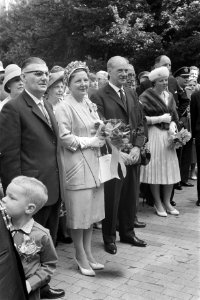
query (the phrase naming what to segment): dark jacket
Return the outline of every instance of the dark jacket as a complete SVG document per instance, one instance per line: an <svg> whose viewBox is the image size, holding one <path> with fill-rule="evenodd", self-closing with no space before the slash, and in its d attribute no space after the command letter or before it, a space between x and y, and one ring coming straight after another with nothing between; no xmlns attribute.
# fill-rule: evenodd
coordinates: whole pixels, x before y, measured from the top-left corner
<svg viewBox="0 0 200 300"><path fill-rule="evenodd" d="M90 98L93 102L97 104L98 108L98 112L100 116L106 119L119 119L123 120L126 124L130 124L131 129L138 130L139 134L135 138L133 137L132 141L133 146L141 147L144 142L144 128L143 119L136 92L128 88L124 88L126 96L127 110L121 100L114 89L108 84L106 86L100 89L94 94Z"/></svg>
<svg viewBox="0 0 200 300"><path fill-rule="evenodd" d="M1 156L0 163L2 184L5 192L8 185L13 178L20 175L34 177L42 181L46 186L48 190L48 200L46 205L52 205L58 201L60 188L59 183L59 171L61 164L60 165L59 148L57 138L58 131L56 121L51 107L46 102L45 106L51 120L53 130L52 130L42 112L30 96L25 91L15 99L14 99L5 104L0 114L0 150Z"/></svg>
<svg viewBox="0 0 200 300"><path fill-rule="evenodd" d="M21 261L16 250L10 233L6 227L0 210L0 300L28 300L28 297L26 289L24 272L22 266Z"/></svg>
<svg viewBox="0 0 200 300"><path fill-rule="evenodd" d="M200 138L200 91L195 91L191 96L190 110L191 116L191 122L192 134L193 138Z"/></svg>

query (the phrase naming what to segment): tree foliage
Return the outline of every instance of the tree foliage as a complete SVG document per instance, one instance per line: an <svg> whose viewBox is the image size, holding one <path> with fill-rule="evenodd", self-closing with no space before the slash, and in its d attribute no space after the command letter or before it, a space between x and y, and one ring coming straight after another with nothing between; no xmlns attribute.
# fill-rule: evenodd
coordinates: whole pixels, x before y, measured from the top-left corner
<svg viewBox="0 0 200 300"><path fill-rule="evenodd" d="M0 16L0 57L6 64L14 62L20 64L27 56L39 56L45 59L50 67L56 64L65 65L70 61L76 59L86 59L92 70L104 68L107 59L114 55L126 56L134 65L138 71L150 69L156 56L165 53L171 57L174 69L184 65L200 65L200 19L200 2L188 0L139 0L135 1L129 0L60 0L18 0L9 12Z"/></svg>

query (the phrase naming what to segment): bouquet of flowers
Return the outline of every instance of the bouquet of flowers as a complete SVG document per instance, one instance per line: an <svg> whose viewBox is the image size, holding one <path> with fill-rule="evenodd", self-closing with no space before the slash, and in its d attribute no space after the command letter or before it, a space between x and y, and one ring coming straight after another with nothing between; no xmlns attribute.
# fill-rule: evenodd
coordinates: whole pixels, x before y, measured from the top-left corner
<svg viewBox="0 0 200 300"><path fill-rule="evenodd" d="M168 137L169 147L172 149L177 149L181 147L187 143L191 138L191 133L186 129L182 128L179 132L173 132L169 131L169 139Z"/></svg>
<svg viewBox="0 0 200 300"><path fill-rule="evenodd" d="M115 147L119 150L123 150L125 152L129 152L133 145L129 143L130 135L130 126L125 124L122 120L118 119L111 119L109 120L104 120L104 122L99 122L95 123L96 135L96 136L103 137L105 138L107 142Z"/></svg>

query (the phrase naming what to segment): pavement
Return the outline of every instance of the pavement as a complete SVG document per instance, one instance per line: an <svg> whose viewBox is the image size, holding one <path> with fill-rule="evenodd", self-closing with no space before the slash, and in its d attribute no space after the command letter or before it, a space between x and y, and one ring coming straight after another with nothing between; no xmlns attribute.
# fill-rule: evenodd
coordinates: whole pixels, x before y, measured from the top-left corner
<svg viewBox="0 0 200 300"><path fill-rule="evenodd" d="M125 244L119 242L119 238L117 235L117 245L118 251L116 255L111 255L105 252L103 248L101 230L94 230L93 241L93 245L94 255L98 262L105 264L105 269L100 271L96 271L96 277L90 277L81 275L73 259L74 255L73 244L69 245L59 244L57 248L59 259L58 266L51 282L51 286L57 288L64 288L66 295L61 299L68 300L87 300L92 299L119 300L168 300L172 299L177 300L200 300L200 213L200 207L195 206L196 198L196 187L192 188L187 187L180 191L176 191L174 200L178 203L176 208L180 211L180 216L175 216L169 215L165 218L157 216L153 208L148 206L140 199L139 211L138 216L139 220L147 223L146 228L135 230L138 237L147 241L148 245L146 248L140 248Z"/></svg>

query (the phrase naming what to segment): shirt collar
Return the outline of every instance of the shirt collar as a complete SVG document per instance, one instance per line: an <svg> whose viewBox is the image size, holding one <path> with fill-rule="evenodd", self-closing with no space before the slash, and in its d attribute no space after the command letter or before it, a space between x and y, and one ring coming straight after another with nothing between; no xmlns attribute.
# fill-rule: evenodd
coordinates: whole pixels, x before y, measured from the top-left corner
<svg viewBox="0 0 200 300"><path fill-rule="evenodd" d="M25 90L27 93L33 100L37 105L40 103L44 104L43 103L43 99L39 99L32 94L28 91L25 89Z"/></svg>
<svg viewBox="0 0 200 300"><path fill-rule="evenodd" d="M119 90L121 89L124 93L124 89L123 86L120 88L118 87L114 85L109 81L109 85L118 93L116 94L119 94Z"/></svg>
<svg viewBox="0 0 200 300"><path fill-rule="evenodd" d="M20 228L17 229L18 232L19 230L24 232L26 234L30 234L33 226L34 224L34 220L32 217L27 223ZM12 224L11 228L11 232L16 230L16 229Z"/></svg>

